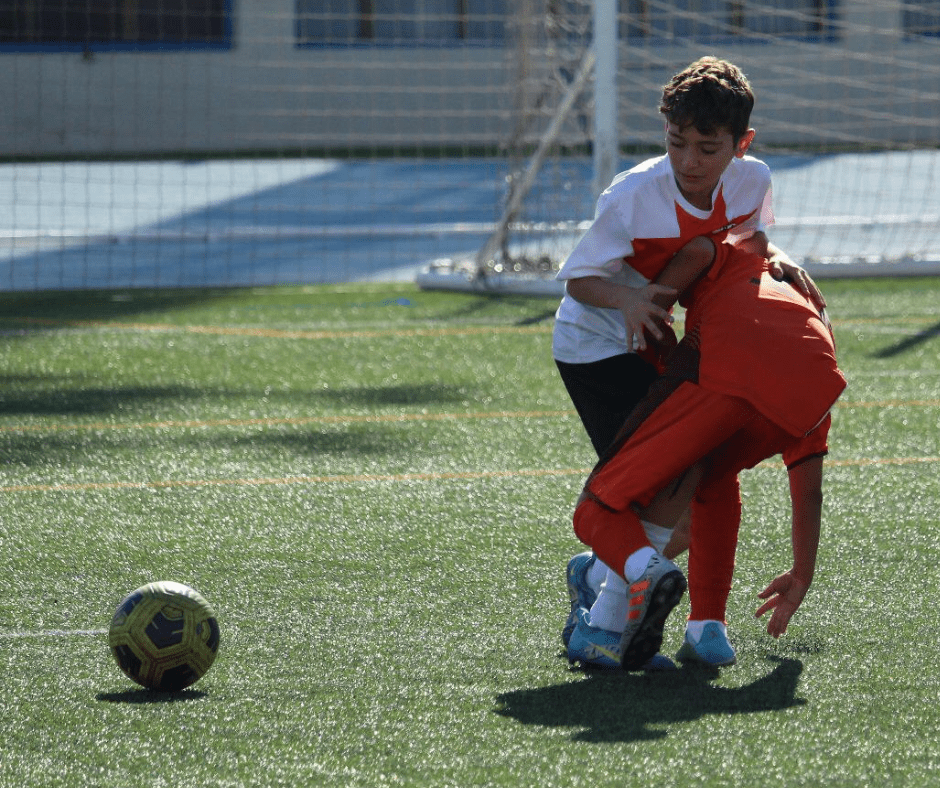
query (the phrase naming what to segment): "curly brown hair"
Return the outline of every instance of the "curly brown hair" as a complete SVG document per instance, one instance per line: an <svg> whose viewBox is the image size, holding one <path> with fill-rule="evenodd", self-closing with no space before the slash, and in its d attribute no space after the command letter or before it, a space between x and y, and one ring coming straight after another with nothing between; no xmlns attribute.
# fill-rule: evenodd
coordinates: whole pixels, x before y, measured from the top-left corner
<svg viewBox="0 0 940 788"><path fill-rule="evenodd" d="M702 134L713 135L721 129L728 130L736 143L747 132L754 103L754 94L748 81L742 70L730 62L709 56L701 58L674 76L663 89L660 111L668 120L681 128L692 126Z"/></svg>

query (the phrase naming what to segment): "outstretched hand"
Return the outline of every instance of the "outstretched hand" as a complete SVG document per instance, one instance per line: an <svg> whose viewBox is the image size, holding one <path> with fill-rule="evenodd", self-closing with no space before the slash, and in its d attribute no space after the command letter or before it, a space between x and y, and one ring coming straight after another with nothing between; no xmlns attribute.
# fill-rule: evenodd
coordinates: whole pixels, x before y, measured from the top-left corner
<svg viewBox="0 0 940 788"><path fill-rule="evenodd" d="M656 340L662 340L664 335L663 326L668 326L672 320L667 310L656 303L654 299L658 297L672 300L677 296L676 289L651 283L641 289L630 291L632 296L620 306L626 328L628 350L645 351L647 346L645 333L648 332Z"/></svg>
<svg viewBox="0 0 940 788"><path fill-rule="evenodd" d="M786 632L789 621L800 606L809 588L809 584L797 577L792 570L775 578L763 591L758 594L759 598L767 600L756 612L755 616L759 618L770 609L774 611L768 623L767 631L773 638L778 638Z"/></svg>

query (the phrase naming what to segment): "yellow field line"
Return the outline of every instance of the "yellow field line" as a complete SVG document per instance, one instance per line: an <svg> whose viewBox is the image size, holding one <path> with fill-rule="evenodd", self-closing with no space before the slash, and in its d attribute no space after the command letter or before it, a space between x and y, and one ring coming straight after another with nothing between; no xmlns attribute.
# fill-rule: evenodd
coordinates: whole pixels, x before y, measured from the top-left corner
<svg viewBox="0 0 940 788"><path fill-rule="evenodd" d="M567 476L586 477L591 468L566 468L562 469L524 469L497 471L440 472L434 473L306 475L275 477L220 479L133 481L13 485L0 487L0 494L39 492L62 492L185 488L307 485L373 483L388 483L519 478L537 478ZM908 457L904 458L862 458L827 461L828 465L835 467L903 466L940 463L940 457ZM783 467L779 460L766 463L769 467Z"/></svg>
<svg viewBox="0 0 940 788"><path fill-rule="evenodd" d="M271 329L255 327L183 325L158 323L114 322L99 320L61 320L46 318L16 317L2 319L7 323L59 328L82 328L148 332L177 332L203 335L259 337L264 338L317 340L414 336L448 336L468 334L473 335L495 333L544 333L551 330L552 324L548 321L528 326L476 326L403 329L361 330L340 331L334 330L316 330ZM834 327L861 324L919 324L934 321L934 315L873 318L844 318L832 320ZM682 323L682 314L677 317L677 322Z"/></svg>
<svg viewBox="0 0 940 788"><path fill-rule="evenodd" d="M888 316L880 317L847 317L831 319L832 325L837 327L841 326L860 325L881 325L885 324L914 325L922 323L929 323L936 322L936 315L917 315L915 316L902 316L892 317Z"/></svg>
<svg viewBox="0 0 940 788"><path fill-rule="evenodd" d="M926 456L924 457L877 458L858 458L840 459L826 458L825 465L832 467L859 467L882 466L898 466L931 464L940 462L940 456ZM761 466L783 468L784 464L780 459L769 459L762 461Z"/></svg>
<svg viewBox="0 0 940 788"><path fill-rule="evenodd" d="M269 418L202 420L175 420L135 423L105 423L46 425L10 425L0 426L0 433L31 432L42 432L155 429L272 426L297 426L316 424L423 422L474 419L554 418L576 415L574 410L546 410L542 411L507 411L429 414L425 413L401 414L351 415Z"/></svg>
<svg viewBox="0 0 940 788"><path fill-rule="evenodd" d="M107 629L42 629L34 632L28 632L21 630L17 632L0 632L0 640L25 640L35 638L62 638L85 637L98 637L109 634Z"/></svg>
<svg viewBox="0 0 940 788"><path fill-rule="evenodd" d="M894 465L898 466L936 463L940 462L940 457L925 456L925 457L889 458L859 458L840 460L827 458L826 465L837 467L864 467L886 465L890 466Z"/></svg>
<svg viewBox="0 0 940 788"><path fill-rule="evenodd" d="M930 399L908 400L890 399L892 400L860 401L837 402L836 407L840 409L865 408L924 407L940 407L940 399Z"/></svg>
<svg viewBox="0 0 940 788"><path fill-rule="evenodd" d="M42 638L58 638L88 636L98 636L108 634L109 630L102 628L96 629L85 629L65 630L55 629L51 630L27 631L0 632L0 639L19 639Z"/></svg>
<svg viewBox="0 0 940 788"><path fill-rule="evenodd" d="M170 480L139 482L103 482L56 484L15 485L0 487L0 493L33 492L61 492L99 490L152 489L188 487L265 486L275 486L301 484L339 484L426 481L472 480L496 478L535 477L578 475L586 476L590 468L577 469L550 469L424 473L372 474L307 475L283 477L200 480Z"/></svg>
<svg viewBox="0 0 940 788"><path fill-rule="evenodd" d="M525 326L476 326L342 331L332 330L316 330L271 329L256 327L238 327L134 323L117 323L105 321L59 320L23 317L8 320L7 322L58 328L90 328L145 332L176 332L203 335L256 337L282 339L320 340L358 338L473 335L499 333L527 334L549 332L551 328L550 324Z"/></svg>
<svg viewBox="0 0 940 788"><path fill-rule="evenodd" d="M133 423L117 423L97 422L86 424L54 424L0 425L0 433L140 430L216 428L221 427L245 427L300 426L314 424L393 423L480 419L559 418L575 416L575 410L509 411L429 414L425 413L403 414L347 415L299 417L201 420L173 420ZM837 403L838 409L869 408L940 407L940 399L906 400L890 400L864 401Z"/></svg>

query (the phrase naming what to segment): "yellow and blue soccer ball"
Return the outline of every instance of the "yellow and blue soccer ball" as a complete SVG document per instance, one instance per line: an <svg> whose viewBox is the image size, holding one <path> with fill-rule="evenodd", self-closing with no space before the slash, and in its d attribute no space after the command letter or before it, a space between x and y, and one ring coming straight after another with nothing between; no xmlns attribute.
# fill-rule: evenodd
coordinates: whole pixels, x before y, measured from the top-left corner
<svg viewBox="0 0 940 788"><path fill-rule="evenodd" d="M219 626L213 609L203 596L187 585L169 581L161 581L147 584L135 590L122 601L113 615L109 633L109 645L118 665L127 676L142 686L155 691L174 692L192 685L206 673L216 658L220 640Z"/></svg>

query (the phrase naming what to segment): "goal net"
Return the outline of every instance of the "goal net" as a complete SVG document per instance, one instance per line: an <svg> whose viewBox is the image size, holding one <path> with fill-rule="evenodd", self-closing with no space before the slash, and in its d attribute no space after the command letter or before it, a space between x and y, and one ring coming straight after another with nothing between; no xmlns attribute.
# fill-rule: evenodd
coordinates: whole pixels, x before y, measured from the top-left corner
<svg viewBox="0 0 940 788"><path fill-rule="evenodd" d="M758 134L750 153L768 161L774 174L776 224L771 239L817 277L940 274L940 38L940 2L796 0L724 2L658 1L548 3L513 27L512 67L517 86L513 131L506 142L507 184L500 217L488 241L473 255L441 262L419 280L425 286L554 291L549 281L589 222L596 197L615 173L664 150L661 114L657 113L661 89L675 71L706 53L732 59L748 74L758 98L751 122ZM613 169L596 151L612 139L620 155ZM592 67L586 81L573 77L578 62ZM598 106L614 94L616 111Z"/></svg>
<svg viewBox="0 0 940 788"><path fill-rule="evenodd" d="M774 175L776 225L771 239L818 276L935 272L940 248L940 0L237 0L114 0L96 5L85 0L14 0L0 4L0 81L7 99L0 121L0 290L257 285L417 279L421 285L496 289L520 281L531 291L557 293L554 273L592 218L596 197L617 172L663 150L662 120L657 110L661 87L677 70L706 53L728 58L744 68L756 91L754 154L768 161Z"/></svg>

